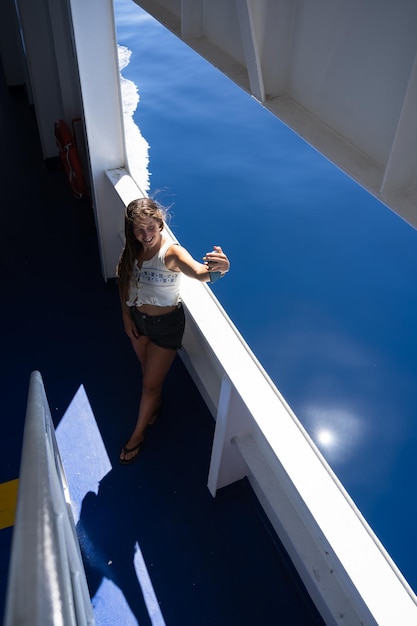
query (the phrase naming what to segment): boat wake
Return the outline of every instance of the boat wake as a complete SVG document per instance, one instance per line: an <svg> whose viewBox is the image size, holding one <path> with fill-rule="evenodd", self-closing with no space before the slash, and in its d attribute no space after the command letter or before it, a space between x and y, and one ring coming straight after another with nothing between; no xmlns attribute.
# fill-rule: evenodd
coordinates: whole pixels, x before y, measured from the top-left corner
<svg viewBox="0 0 417 626"><path fill-rule="evenodd" d="M124 124L125 130L126 152L128 169L130 174L144 194L148 192L150 187L149 176L149 144L142 135L133 117L139 103L140 98L138 89L135 83L125 78L122 74L123 69L126 68L129 63L132 52L125 46L118 45L118 53Z"/></svg>

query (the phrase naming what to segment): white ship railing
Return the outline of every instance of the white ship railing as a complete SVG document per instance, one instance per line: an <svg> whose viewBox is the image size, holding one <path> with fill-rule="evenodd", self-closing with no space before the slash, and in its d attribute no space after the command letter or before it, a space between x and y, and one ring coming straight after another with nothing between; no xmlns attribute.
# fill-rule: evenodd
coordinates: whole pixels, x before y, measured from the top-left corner
<svg viewBox="0 0 417 626"><path fill-rule="evenodd" d="M182 280L182 298L186 312L187 323L180 355L216 421L208 483L209 490L214 497L217 490L243 477L247 477L270 521L293 562L310 595L328 626L338 624L392 626L415 626L417 622L417 599L409 585L350 497L215 297L216 286L212 288L184 276ZM126 170L119 168L107 172L106 198L118 216L119 232L123 229L124 207L141 193ZM242 306L250 305L249 299L242 293Z"/></svg>
<svg viewBox="0 0 417 626"><path fill-rule="evenodd" d="M24 433L18 499L11 554L4 626L90 626L95 623L79 546L73 520L66 481L56 441L54 429L41 375L37 371L31 373Z"/></svg>

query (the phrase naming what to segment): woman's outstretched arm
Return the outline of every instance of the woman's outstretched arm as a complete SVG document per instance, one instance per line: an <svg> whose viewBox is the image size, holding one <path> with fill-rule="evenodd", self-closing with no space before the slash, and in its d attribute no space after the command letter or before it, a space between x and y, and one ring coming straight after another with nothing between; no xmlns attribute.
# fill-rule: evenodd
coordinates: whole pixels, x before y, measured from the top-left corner
<svg viewBox="0 0 417 626"><path fill-rule="evenodd" d="M186 249L178 245L172 245L168 250L166 254L165 263L168 268L174 271L180 271L189 277L194 278L202 282L207 282L211 280L210 274L217 272L223 275L230 270L230 262L220 246L213 246L213 251L207 253L203 259L204 263L197 262Z"/></svg>

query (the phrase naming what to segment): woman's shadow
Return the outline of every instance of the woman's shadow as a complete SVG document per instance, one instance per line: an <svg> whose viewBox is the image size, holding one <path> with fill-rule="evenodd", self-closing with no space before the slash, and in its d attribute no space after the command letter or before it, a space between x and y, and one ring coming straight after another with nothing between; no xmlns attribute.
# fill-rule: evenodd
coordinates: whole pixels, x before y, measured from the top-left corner
<svg viewBox="0 0 417 626"><path fill-rule="evenodd" d="M107 623L125 623L121 615L131 612L141 626L152 624L135 564L135 556L141 532L140 516L132 513L130 506L134 492L130 480L126 480L126 476L116 466L100 481L98 493L88 492L83 499L79 520L76 528L79 541L89 590L93 605L106 603L105 609L108 619ZM96 597L105 578L113 582L123 594L114 594L113 599ZM137 502L133 505L134 511L138 511ZM144 593L149 599L149 588ZM108 615L110 609L114 615Z"/></svg>

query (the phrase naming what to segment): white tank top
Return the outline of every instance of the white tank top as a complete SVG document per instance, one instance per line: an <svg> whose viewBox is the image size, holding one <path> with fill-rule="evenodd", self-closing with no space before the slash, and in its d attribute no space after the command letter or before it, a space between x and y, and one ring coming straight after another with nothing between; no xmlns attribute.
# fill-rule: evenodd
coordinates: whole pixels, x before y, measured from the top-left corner
<svg viewBox="0 0 417 626"><path fill-rule="evenodd" d="M144 304L150 304L158 306L174 306L178 304L180 300L179 289L180 291L180 279L181 273L172 271L167 269L165 263L165 257L167 249L173 244L179 245L168 239L153 258L142 262L142 267L139 267L136 260L133 267L132 277L129 290L129 297L126 303L129 306L134 306L139 307Z"/></svg>

